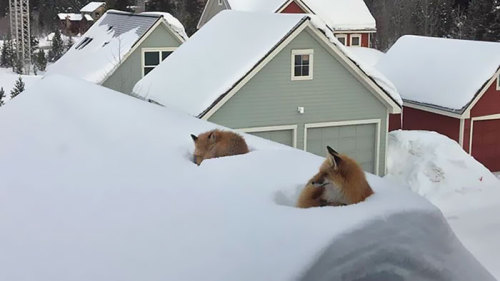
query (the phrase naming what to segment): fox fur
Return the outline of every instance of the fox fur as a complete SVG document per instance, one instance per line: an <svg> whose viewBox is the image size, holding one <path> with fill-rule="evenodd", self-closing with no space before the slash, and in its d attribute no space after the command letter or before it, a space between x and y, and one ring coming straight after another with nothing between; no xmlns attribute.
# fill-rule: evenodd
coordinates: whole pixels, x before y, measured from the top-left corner
<svg viewBox="0 0 500 281"><path fill-rule="evenodd" d="M318 173L312 177L302 191L297 202L297 207L304 208L326 206L336 206L353 204L361 202L374 193L367 181L364 173L361 167L352 159L345 155L339 154L329 146L327 148L328 152L327 157L321 166Z"/></svg>
<svg viewBox="0 0 500 281"><path fill-rule="evenodd" d="M248 153L249 150L243 137L235 133L228 131L222 131L216 129L201 134L197 136L190 134L195 144L195 149L193 157L196 164L200 165L203 160L213 158L235 155Z"/></svg>

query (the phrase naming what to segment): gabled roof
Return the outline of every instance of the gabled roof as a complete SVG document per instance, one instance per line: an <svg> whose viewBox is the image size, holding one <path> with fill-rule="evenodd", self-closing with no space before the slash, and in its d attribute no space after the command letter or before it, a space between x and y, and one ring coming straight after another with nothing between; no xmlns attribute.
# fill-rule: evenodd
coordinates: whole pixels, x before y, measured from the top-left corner
<svg viewBox="0 0 500 281"><path fill-rule="evenodd" d="M163 14L135 14L116 11L108 11L81 37L80 41L75 43L67 53L54 64L48 68L48 73L57 73L71 76L81 78L94 83L103 83L116 69L134 48L147 32L157 25L164 24L172 29L172 33L182 41L187 37L182 26L177 20L170 20L174 17L164 17Z"/></svg>
<svg viewBox="0 0 500 281"><path fill-rule="evenodd" d="M453 113L460 114L464 113L473 100L500 67L500 43L462 40L416 36L402 36L379 61L376 67L392 81L398 89L405 102L415 103Z"/></svg>
<svg viewBox="0 0 500 281"><path fill-rule="evenodd" d="M81 8L80 12L85 13L91 13L95 11L97 9L106 4L104 3L106 2L90 2L82 8Z"/></svg>
<svg viewBox="0 0 500 281"><path fill-rule="evenodd" d="M134 94L160 104L175 107L192 115L201 117L233 89L276 48L302 24L311 24L310 16L299 14L254 13L231 11L227 10L218 14L163 62L137 83L133 90ZM361 67L360 76L373 80L374 85L379 91L386 90L388 93L380 93L386 98L390 96L393 108L398 106L400 99L396 91L390 87L390 82L368 67ZM334 49L351 59L349 51L336 39L330 31L330 41L321 33L317 31L325 40L328 48ZM328 31L326 26L322 26L323 31ZM363 64L358 61L354 61L358 66ZM351 67L358 69L356 65Z"/></svg>
<svg viewBox="0 0 500 281"><path fill-rule="evenodd" d="M373 31L377 28L375 20L371 14L363 0L294 0L301 6L306 8L307 11L318 16L332 29L345 31L350 30L364 30ZM231 9L240 11L263 12L278 12L292 2L291 0L227 0Z"/></svg>

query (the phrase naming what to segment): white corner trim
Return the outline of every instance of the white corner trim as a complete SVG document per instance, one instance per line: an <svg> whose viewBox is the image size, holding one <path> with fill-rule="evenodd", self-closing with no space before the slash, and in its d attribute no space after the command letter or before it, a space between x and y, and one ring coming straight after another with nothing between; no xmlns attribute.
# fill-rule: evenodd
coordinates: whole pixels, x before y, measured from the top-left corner
<svg viewBox="0 0 500 281"><path fill-rule="evenodd" d="M292 130L293 132L293 147L296 148L297 146L297 132L298 126L296 125L281 125L279 126L273 126L257 127L253 127L245 128L235 129L235 131L245 133L268 132L271 131L279 131Z"/></svg>
<svg viewBox="0 0 500 281"><path fill-rule="evenodd" d="M361 46L362 44L362 35L360 34L356 34L352 33L354 34L350 34L349 46ZM353 38L359 38L359 45L353 45Z"/></svg>
<svg viewBox="0 0 500 281"><path fill-rule="evenodd" d="M499 72L496 78L496 90L499 91L500 91L500 74Z"/></svg>
<svg viewBox="0 0 500 281"><path fill-rule="evenodd" d="M145 75L144 68L146 67L145 62L145 55L144 57L145 52L159 52L160 54L159 60L159 64L155 66L153 67L155 67L161 64L162 62L161 56L161 52L166 51L173 52L178 48L176 47L165 47L155 48L151 48L147 47L149 48L141 48L141 73L143 78Z"/></svg>
<svg viewBox="0 0 500 281"><path fill-rule="evenodd" d="M470 112L472 109L487 91L491 86L500 76L500 68L499 68L496 73L495 73L481 90L481 91L469 105L468 108L464 111L464 115L466 115L468 119L469 115L470 117Z"/></svg>
<svg viewBox="0 0 500 281"><path fill-rule="evenodd" d="M231 98L263 68L279 53L303 30L308 26L309 22L307 20L293 32L278 46L268 55L255 67L236 85L216 104L206 113L199 119L207 120L218 110Z"/></svg>
<svg viewBox="0 0 500 281"><path fill-rule="evenodd" d="M293 49L291 53L291 58L290 62L291 68L291 79L292 81L311 80L313 79L314 61L314 50L312 49ZM307 76L295 76L295 55L309 55L309 75Z"/></svg>
<svg viewBox="0 0 500 281"><path fill-rule="evenodd" d="M354 120L331 122L313 123L309 123L304 125L304 145L303 150L307 152L307 130L311 128L319 128L334 127L355 125L376 124L376 141L375 146L376 144L375 167L375 174L379 176L380 160L379 162L380 157L380 153L381 123L381 119L366 119L364 120Z"/></svg>
<svg viewBox="0 0 500 281"><path fill-rule="evenodd" d="M495 120L500 119L500 114L492 114L494 115L489 115L474 117L471 118L470 131L469 151L469 154L472 155L472 151L473 133L473 126L475 121L476 121Z"/></svg>
<svg viewBox="0 0 500 281"><path fill-rule="evenodd" d="M463 150L464 135L465 119L460 119L459 134L459 144Z"/></svg>

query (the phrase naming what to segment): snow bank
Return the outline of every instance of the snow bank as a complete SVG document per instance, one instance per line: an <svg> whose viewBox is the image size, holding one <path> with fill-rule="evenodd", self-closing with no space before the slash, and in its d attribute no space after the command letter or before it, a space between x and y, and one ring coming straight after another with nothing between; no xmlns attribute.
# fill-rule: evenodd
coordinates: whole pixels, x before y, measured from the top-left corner
<svg viewBox="0 0 500 281"><path fill-rule="evenodd" d="M14 87L16 81L20 76L25 84L25 89L28 89L34 84L41 79L42 76L26 75L20 75L13 72L11 68L0 68L0 87L4 87L5 95L3 99L4 103L9 102L10 98L10 92Z"/></svg>
<svg viewBox="0 0 500 281"><path fill-rule="evenodd" d="M388 155L387 164L389 173L387 177L397 180L402 183L408 183L412 190L429 199L435 199L444 198L454 192L464 192L468 189L473 189L483 185L500 184L498 180L490 171L468 154L454 141L436 132L424 131L398 131L389 132Z"/></svg>
<svg viewBox="0 0 500 281"><path fill-rule="evenodd" d="M494 280L459 243L439 212L425 200L410 192L372 175L368 179L376 193L364 202L353 206L300 209L291 207L301 187L317 169L322 159L311 154L266 141L250 135L244 135L252 150L250 154L207 160L197 167L191 160L193 146L190 134L213 129L215 125L85 82L58 76L47 76L34 88L21 95L0 110L0 130L3 136L0 148L0 249L0 280L68 280L327 280L340 276L350 281L378 275L383 281L393 278L412 280L426 279L439 280Z"/></svg>
<svg viewBox="0 0 500 281"><path fill-rule="evenodd" d="M497 240L500 235L500 226L497 214L500 213L500 181L480 163L463 151L456 142L444 136L434 132L420 131L394 131L389 134L388 155L388 168L389 174L385 177L403 184L408 184L411 189L429 199L434 204L439 207L462 242L496 278L500 280L500 260L498 256L500 245Z"/></svg>

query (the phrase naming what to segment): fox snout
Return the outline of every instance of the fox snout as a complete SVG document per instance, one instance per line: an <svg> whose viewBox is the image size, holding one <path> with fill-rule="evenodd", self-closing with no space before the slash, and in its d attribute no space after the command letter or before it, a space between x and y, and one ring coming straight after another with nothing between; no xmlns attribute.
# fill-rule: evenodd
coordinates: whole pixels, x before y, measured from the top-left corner
<svg viewBox="0 0 500 281"><path fill-rule="evenodd" d="M324 176L316 176L312 178L310 183L315 187L322 187L328 184L328 182L325 178Z"/></svg>

